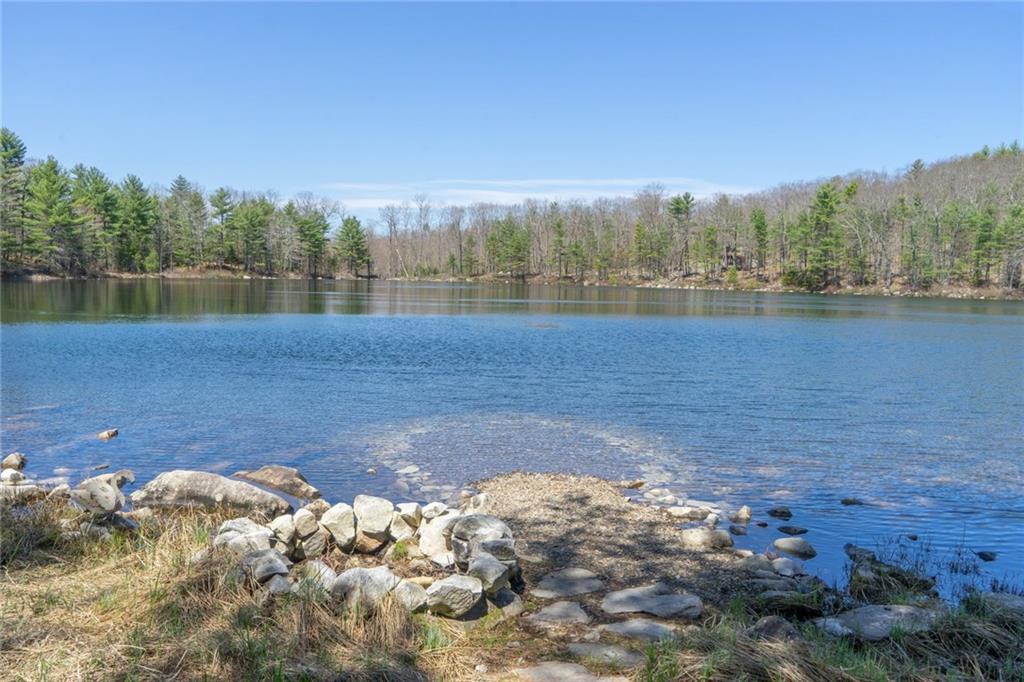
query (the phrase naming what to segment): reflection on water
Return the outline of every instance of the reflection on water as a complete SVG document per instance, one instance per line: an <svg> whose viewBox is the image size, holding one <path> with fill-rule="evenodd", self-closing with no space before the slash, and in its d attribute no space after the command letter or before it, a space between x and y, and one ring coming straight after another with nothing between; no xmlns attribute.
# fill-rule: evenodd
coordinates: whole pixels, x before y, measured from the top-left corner
<svg viewBox="0 0 1024 682"><path fill-rule="evenodd" d="M272 462L297 465L332 500L372 491L412 499L444 497L473 479L515 469L591 473L616 478L640 476L670 488L677 496L714 501L728 507L751 503L756 512L784 500L821 553L811 566L830 579L842 568L842 545L912 532L946 549L958 544L1000 552L993 575L1024 575L1024 393L1024 307L1020 303L517 285L466 285L283 281L106 280L86 282L4 283L2 290L2 448L28 453L32 471L45 476L69 466L76 477L100 462L134 468L142 482L163 469L189 467L228 472ZM764 550L777 531L752 527L744 545ZM101 444L94 433L116 425L121 437ZM850 495L867 505L844 508L837 500Z"/></svg>

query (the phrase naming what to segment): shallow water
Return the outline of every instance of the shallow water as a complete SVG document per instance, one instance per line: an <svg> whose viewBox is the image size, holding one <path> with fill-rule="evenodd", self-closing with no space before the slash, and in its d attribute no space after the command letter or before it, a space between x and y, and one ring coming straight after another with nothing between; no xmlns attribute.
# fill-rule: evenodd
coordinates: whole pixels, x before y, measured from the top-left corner
<svg viewBox="0 0 1024 682"><path fill-rule="evenodd" d="M347 499L362 491L414 499L443 497L471 480L514 469L575 472L658 481L678 495L735 506L750 503L759 519L772 504L787 504L820 554L807 565L828 580L840 578L846 541L869 545L902 534L916 534L945 558L957 546L998 551L998 559L971 578L1021 581L1024 569L1024 303L577 287L268 281L139 281L4 283L2 294L2 449L26 452L34 475L79 475L101 462L134 469L142 482L165 469L187 467L226 472L273 462L297 465L328 499ZM779 533L755 528L737 544L763 550ZM94 434L115 425L122 436L102 444ZM838 503L843 496L861 497L868 505L847 507ZM411 463L421 468L414 476L393 473Z"/></svg>

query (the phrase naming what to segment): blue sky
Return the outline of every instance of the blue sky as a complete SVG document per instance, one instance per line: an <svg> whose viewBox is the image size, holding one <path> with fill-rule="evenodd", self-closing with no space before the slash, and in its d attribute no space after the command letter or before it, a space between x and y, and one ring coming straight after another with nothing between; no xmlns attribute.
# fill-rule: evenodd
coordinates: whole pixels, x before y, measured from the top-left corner
<svg viewBox="0 0 1024 682"><path fill-rule="evenodd" d="M700 195L757 188L860 169L896 170L918 157L935 160L1024 136L1024 8L1023 4L581 4L184 4L39 4L3 2L2 122L22 136L34 158L52 154L68 166L80 161L98 166L116 179L132 171L149 183L166 185L178 172L210 189L220 185L290 194L307 190L344 201L352 212L369 216L382 204L426 192L435 203L627 194L652 180Z"/></svg>

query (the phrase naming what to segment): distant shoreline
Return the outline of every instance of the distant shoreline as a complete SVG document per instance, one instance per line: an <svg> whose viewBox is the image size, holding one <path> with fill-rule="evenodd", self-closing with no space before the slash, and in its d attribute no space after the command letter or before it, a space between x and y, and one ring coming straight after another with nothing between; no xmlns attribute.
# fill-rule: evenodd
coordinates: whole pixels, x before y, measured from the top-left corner
<svg viewBox="0 0 1024 682"><path fill-rule="evenodd" d="M776 280L766 282L746 277L733 286L696 277L642 280L634 278L615 277L604 280L588 280L578 281L538 275L529 277L524 280L488 275L469 277L437 277L383 278L323 277L313 278L295 275L266 275L226 269L176 269L159 273L130 273L108 272L77 276L52 274L47 272L27 270L4 271L1 278L6 282L27 282L154 279L211 281L280 280L364 281L420 283L475 284L518 284L581 287L683 290L704 291L732 291L750 293L777 293L915 298L936 298L960 300L999 300L1024 301L1024 290L993 286L977 287L962 285L939 285L926 289L916 289L903 285L888 288L881 286L843 286L814 291L783 285Z"/></svg>

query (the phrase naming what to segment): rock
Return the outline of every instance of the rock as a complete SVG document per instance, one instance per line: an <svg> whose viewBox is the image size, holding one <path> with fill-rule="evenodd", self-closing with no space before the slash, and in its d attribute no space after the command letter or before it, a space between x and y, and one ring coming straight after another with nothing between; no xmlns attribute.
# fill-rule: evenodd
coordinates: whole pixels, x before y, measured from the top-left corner
<svg viewBox="0 0 1024 682"><path fill-rule="evenodd" d="M481 582L484 592L489 595L493 595L502 589L509 587L510 568L489 554L480 552L468 564L467 575L477 578Z"/></svg>
<svg viewBox="0 0 1024 682"><path fill-rule="evenodd" d="M567 648L570 653L578 658L592 660L603 664L629 668L637 666L645 660L645 656L638 652L629 650L621 646L601 643L576 642L568 644Z"/></svg>
<svg viewBox="0 0 1024 682"><path fill-rule="evenodd" d="M413 528L418 528L422 519L422 507L417 503L401 503L396 506L397 513L401 516L403 521L409 526Z"/></svg>
<svg viewBox="0 0 1024 682"><path fill-rule="evenodd" d="M780 641L800 641L802 637L794 625L782 617L775 615L770 615L761 618L752 625L744 630L744 634L751 639L773 640Z"/></svg>
<svg viewBox="0 0 1024 682"><path fill-rule="evenodd" d="M609 632L627 638L651 642L674 638L675 630L674 626L663 624L646 618L634 618L627 620L599 626L599 630Z"/></svg>
<svg viewBox="0 0 1024 682"><path fill-rule="evenodd" d="M633 480L622 480L618 481L617 486L621 488L628 489L638 489L644 486L645 482L641 479L637 479Z"/></svg>
<svg viewBox="0 0 1024 682"><path fill-rule="evenodd" d="M866 504L858 498L852 497L845 497L840 500L840 503L845 506L860 506Z"/></svg>
<svg viewBox="0 0 1024 682"><path fill-rule="evenodd" d="M492 604L501 611L502 615L507 618L515 618L522 614L525 608L521 598L514 592L510 589L504 588L489 597Z"/></svg>
<svg viewBox="0 0 1024 682"><path fill-rule="evenodd" d="M371 539L384 542L388 540L388 530L395 510L393 504L387 499L365 495L359 495L355 498L353 506L356 522L357 534L366 536Z"/></svg>
<svg viewBox="0 0 1024 682"><path fill-rule="evenodd" d="M771 561L771 570L780 575L787 577L791 577L806 574L805 570L798 564L792 560L784 557L780 557Z"/></svg>
<svg viewBox="0 0 1024 682"><path fill-rule="evenodd" d="M747 526L743 525L735 524L731 524L729 527L730 534L735 535L741 536L746 535L748 531Z"/></svg>
<svg viewBox="0 0 1024 682"><path fill-rule="evenodd" d="M667 583L659 582L653 584L611 592L602 599L601 608L606 612L611 614L641 612L662 617L674 617L694 619L703 614L703 605L699 597L685 592L675 592Z"/></svg>
<svg viewBox="0 0 1024 682"><path fill-rule="evenodd" d="M102 480L120 489L124 487L127 483L134 483L136 479L134 473L128 469L122 469L115 472L99 475L94 478Z"/></svg>
<svg viewBox="0 0 1024 682"><path fill-rule="evenodd" d="M465 566L480 552L480 544L485 541L512 538L512 532L505 523L493 516L482 514L473 514L460 517L451 526L451 546L456 564L460 566Z"/></svg>
<svg viewBox="0 0 1024 682"><path fill-rule="evenodd" d="M270 529L260 525L245 517L222 522L212 546L217 547L223 546L235 553L243 555L252 551L270 549L270 540L273 534Z"/></svg>
<svg viewBox="0 0 1024 682"><path fill-rule="evenodd" d="M720 530L715 530L705 527L683 529L680 534L680 538L683 546L692 549L714 549L727 548L733 546L733 540L728 532Z"/></svg>
<svg viewBox="0 0 1024 682"><path fill-rule="evenodd" d="M590 623L590 617L582 608L579 603L562 601L553 603L526 617L526 621L534 625L545 627L553 625L572 623Z"/></svg>
<svg viewBox="0 0 1024 682"><path fill-rule="evenodd" d="M744 570L751 571L772 570L771 560L763 554L755 554L751 556L742 558L738 563L738 567Z"/></svg>
<svg viewBox="0 0 1024 682"><path fill-rule="evenodd" d="M62 483L51 489L46 495L46 499L70 499L71 487L66 483Z"/></svg>
<svg viewBox="0 0 1024 682"><path fill-rule="evenodd" d="M720 520L720 516L715 513L711 513L705 518L704 522L705 526L713 530L716 529L718 524Z"/></svg>
<svg viewBox="0 0 1024 682"><path fill-rule="evenodd" d="M420 585L408 580L403 580L394 588L393 593L398 602L407 610L412 613L418 613L426 610L428 601L426 590Z"/></svg>
<svg viewBox="0 0 1024 682"><path fill-rule="evenodd" d="M428 608L433 614L456 618L465 614L479 602L483 593L483 587L481 581L475 577L462 575L453 575L433 583L426 591L428 603Z"/></svg>
<svg viewBox="0 0 1024 682"><path fill-rule="evenodd" d="M266 465L254 471L238 471L233 474L234 477L257 483L300 499L315 499L322 496L316 488L309 484L305 477L296 468L280 465Z"/></svg>
<svg viewBox="0 0 1024 682"><path fill-rule="evenodd" d="M102 431L97 434L97 438L101 440L109 440L117 437L119 433L118 429L115 428Z"/></svg>
<svg viewBox="0 0 1024 682"><path fill-rule="evenodd" d="M439 502L433 502L422 507L421 512L422 519L431 520L445 513L449 509L446 504Z"/></svg>
<svg viewBox="0 0 1024 682"><path fill-rule="evenodd" d="M0 464L0 469L12 469L20 471L24 469L27 463L27 459L26 456L19 452L12 452L5 457Z"/></svg>
<svg viewBox="0 0 1024 682"><path fill-rule="evenodd" d="M789 508L785 506L778 506L768 510L768 515L772 517L787 520L791 518L792 514Z"/></svg>
<svg viewBox="0 0 1024 682"><path fill-rule="evenodd" d="M397 475L406 476L412 475L417 473L420 471L420 467L416 465L412 464L399 469L395 472Z"/></svg>
<svg viewBox="0 0 1024 682"><path fill-rule="evenodd" d="M325 527L333 538L336 545L344 551L351 551L356 539L356 525L354 509L346 503L337 503L328 509L320 519L320 524Z"/></svg>
<svg viewBox="0 0 1024 682"><path fill-rule="evenodd" d="M755 522L756 527L764 528L768 526L768 523L765 521L759 521Z"/></svg>
<svg viewBox="0 0 1024 682"><path fill-rule="evenodd" d="M469 514L488 514L492 511L493 503L491 496L486 493L482 493L473 496L468 499L464 507L464 513Z"/></svg>
<svg viewBox="0 0 1024 682"><path fill-rule="evenodd" d="M661 505L666 507L676 505L679 503L679 499L673 495L666 495L656 498L654 501L655 504Z"/></svg>
<svg viewBox="0 0 1024 682"><path fill-rule="evenodd" d="M805 534L809 531L805 528L791 525L783 525L778 527L779 531L785 534L793 536Z"/></svg>
<svg viewBox="0 0 1024 682"><path fill-rule="evenodd" d="M799 537L777 538L773 543L774 548L801 558L812 558L816 556L817 552L807 540Z"/></svg>
<svg viewBox="0 0 1024 682"><path fill-rule="evenodd" d="M778 612L800 618L807 618L821 615L821 607L812 596L793 590L767 590L757 595L756 603L761 609Z"/></svg>
<svg viewBox="0 0 1024 682"><path fill-rule="evenodd" d="M450 551L449 539L451 534L449 529L460 517L460 513L456 510L449 510L438 516L428 518L425 506L423 520L418 530L420 548L427 556L431 557L446 553Z"/></svg>
<svg viewBox="0 0 1024 682"><path fill-rule="evenodd" d="M279 552L273 549L264 549L247 552L243 557L242 563L249 576L259 584L263 584L275 575L284 576L288 575L291 562Z"/></svg>
<svg viewBox="0 0 1024 682"><path fill-rule="evenodd" d="M277 596L291 593L293 585L285 576L276 574L271 576L263 586L266 591L273 596Z"/></svg>
<svg viewBox="0 0 1024 682"><path fill-rule="evenodd" d="M95 477L84 480L77 486L71 490L71 499L88 512L101 515L112 513L121 509L125 502L125 497L118 487L109 480L102 477Z"/></svg>
<svg viewBox="0 0 1024 682"><path fill-rule="evenodd" d="M270 518L291 511L291 507L284 499L250 484L230 479L213 473L187 470L177 470L161 474L130 496L135 507L167 507L171 508L194 507L225 507L261 513Z"/></svg>
<svg viewBox="0 0 1024 682"><path fill-rule="evenodd" d="M296 552L302 557L306 559L313 559L321 556L326 552L330 533L322 526L318 525L316 530L308 536L295 542L295 546Z"/></svg>
<svg viewBox="0 0 1024 682"><path fill-rule="evenodd" d="M311 511L304 509L299 509L293 516L293 523L296 533L299 538L304 538L309 536L316 532L319 526L315 516Z"/></svg>
<svg viewBox="0 0 1024 682"><path fill-rule="evenodd" d="M288 545L293 544L296 537L296 530L293 516L289 514L283 514L274 518L271 522L269 526L275 537L281 542Z"/></svg>
<svg viewBox="0 0 1024 682"><path fill-rule="evenodd" d="M12 468L6 468L1 470L0 471L0 482L10 485L16 485L26 480L26 477L20 470Z"/></svg>
<svg viewBox="0 0 1024 682"><path fill-rule="evenodd" d="M797 591L799 586L796 580L792 578L778 576L771 578L759 578L751 580L747 583L752 587L760 591Z"/></svg>
<svg viewBox="0 0 1024 682"><path fill-rule="evenodd" d="M997 557L997 553L992 551L986 551L976 551L975 553L982 561L989 562L995 561Z"/></svg>
<svg viewBox="0 0 1024 682"><path fill-rule="evenodd" d="M872 562L877 560L876 554L872 551L861 548L851 543L847 543L844 547L844 551L849 558L854 561L870 561Z"/></svg>
<svg viewBox="0 0 1024 682"><path fill-rule="evenodd" d="M552 599L585 594L599 590L604 587L604 582L594 573L586 569L574 567L569 567L546 574L532 591L533 596L546 599Z"/></svg>
<svg viewBox="0 0 1024 682"><path fill-rule="evenodd" d="M394 511L391 523L389 527L389 535L392 540L397 542L411 539L415 536L416 528L407 523L402 515L398 511Z"/></svg>
<svg viewBox="0 0 1024 682"><path fill-rule="evenodd" d="M321 497L312 500L300 508L310 511L319 522L322 517L330 508L332 505Z"/></svg>
<svg viewBox="0 0 1024 682"><path fill-rule="evenodd" d="M326 592L330 592L337 578L337 574L332 568L322 561L318 560L311 560L302 564L299 574L300 578L307 581Z"/></svg>
<svg viewBox="0 0 1024 682"><path fill-rule="evenodd" d="M562 662L546 662L531 667L515 669L514 672L518 678L527 682L598 682L627 681L622 677L600 677L591 673L584 667L577 664Z"/></svg>
<svg viewBox="0 0 1024 682"><path fill-rule="evenodd" d="M700 521L706 519L711 513L710 509L702 507L680 506L673 506L666 509L667 513L676 518L693 521Z"/></svg>
<svg viewBox="0 0 1024 682"><path fill-rule="evenodd" d="M341 573L334 582L331 592L333 598L344 601L349 608L364 608L370 610L376 608L391 591L401 582L400 578L392 573L388 567L382 566L374 568L351 568Z"/></svg>
<svg viewBox="0 0 1024 682"><path fill-rule="evenodd" d="M752 518L752 511L750 507L744 504L731 518L732 521L736 523L747 524Z"/></svg>
<svg viewBox="0 0 1024 682"><path fill-rule="evenodd" d="M1001 615L1008 616L1013 619L1024 621L1024 596L1002 592L988 592L979 594L978 598L985 607Z"/></svg>
<svg viewBox="0 0 1024 682"><path fill-rule="evenodd" d="M835 636L854 636L866 641L879 641L889 638L896 627L903 632L913 633L929 630L941 614L940 611L912 606L900 605L869 605L841 613L835 616L815 619L814 624L825 632Z"/></svg>

